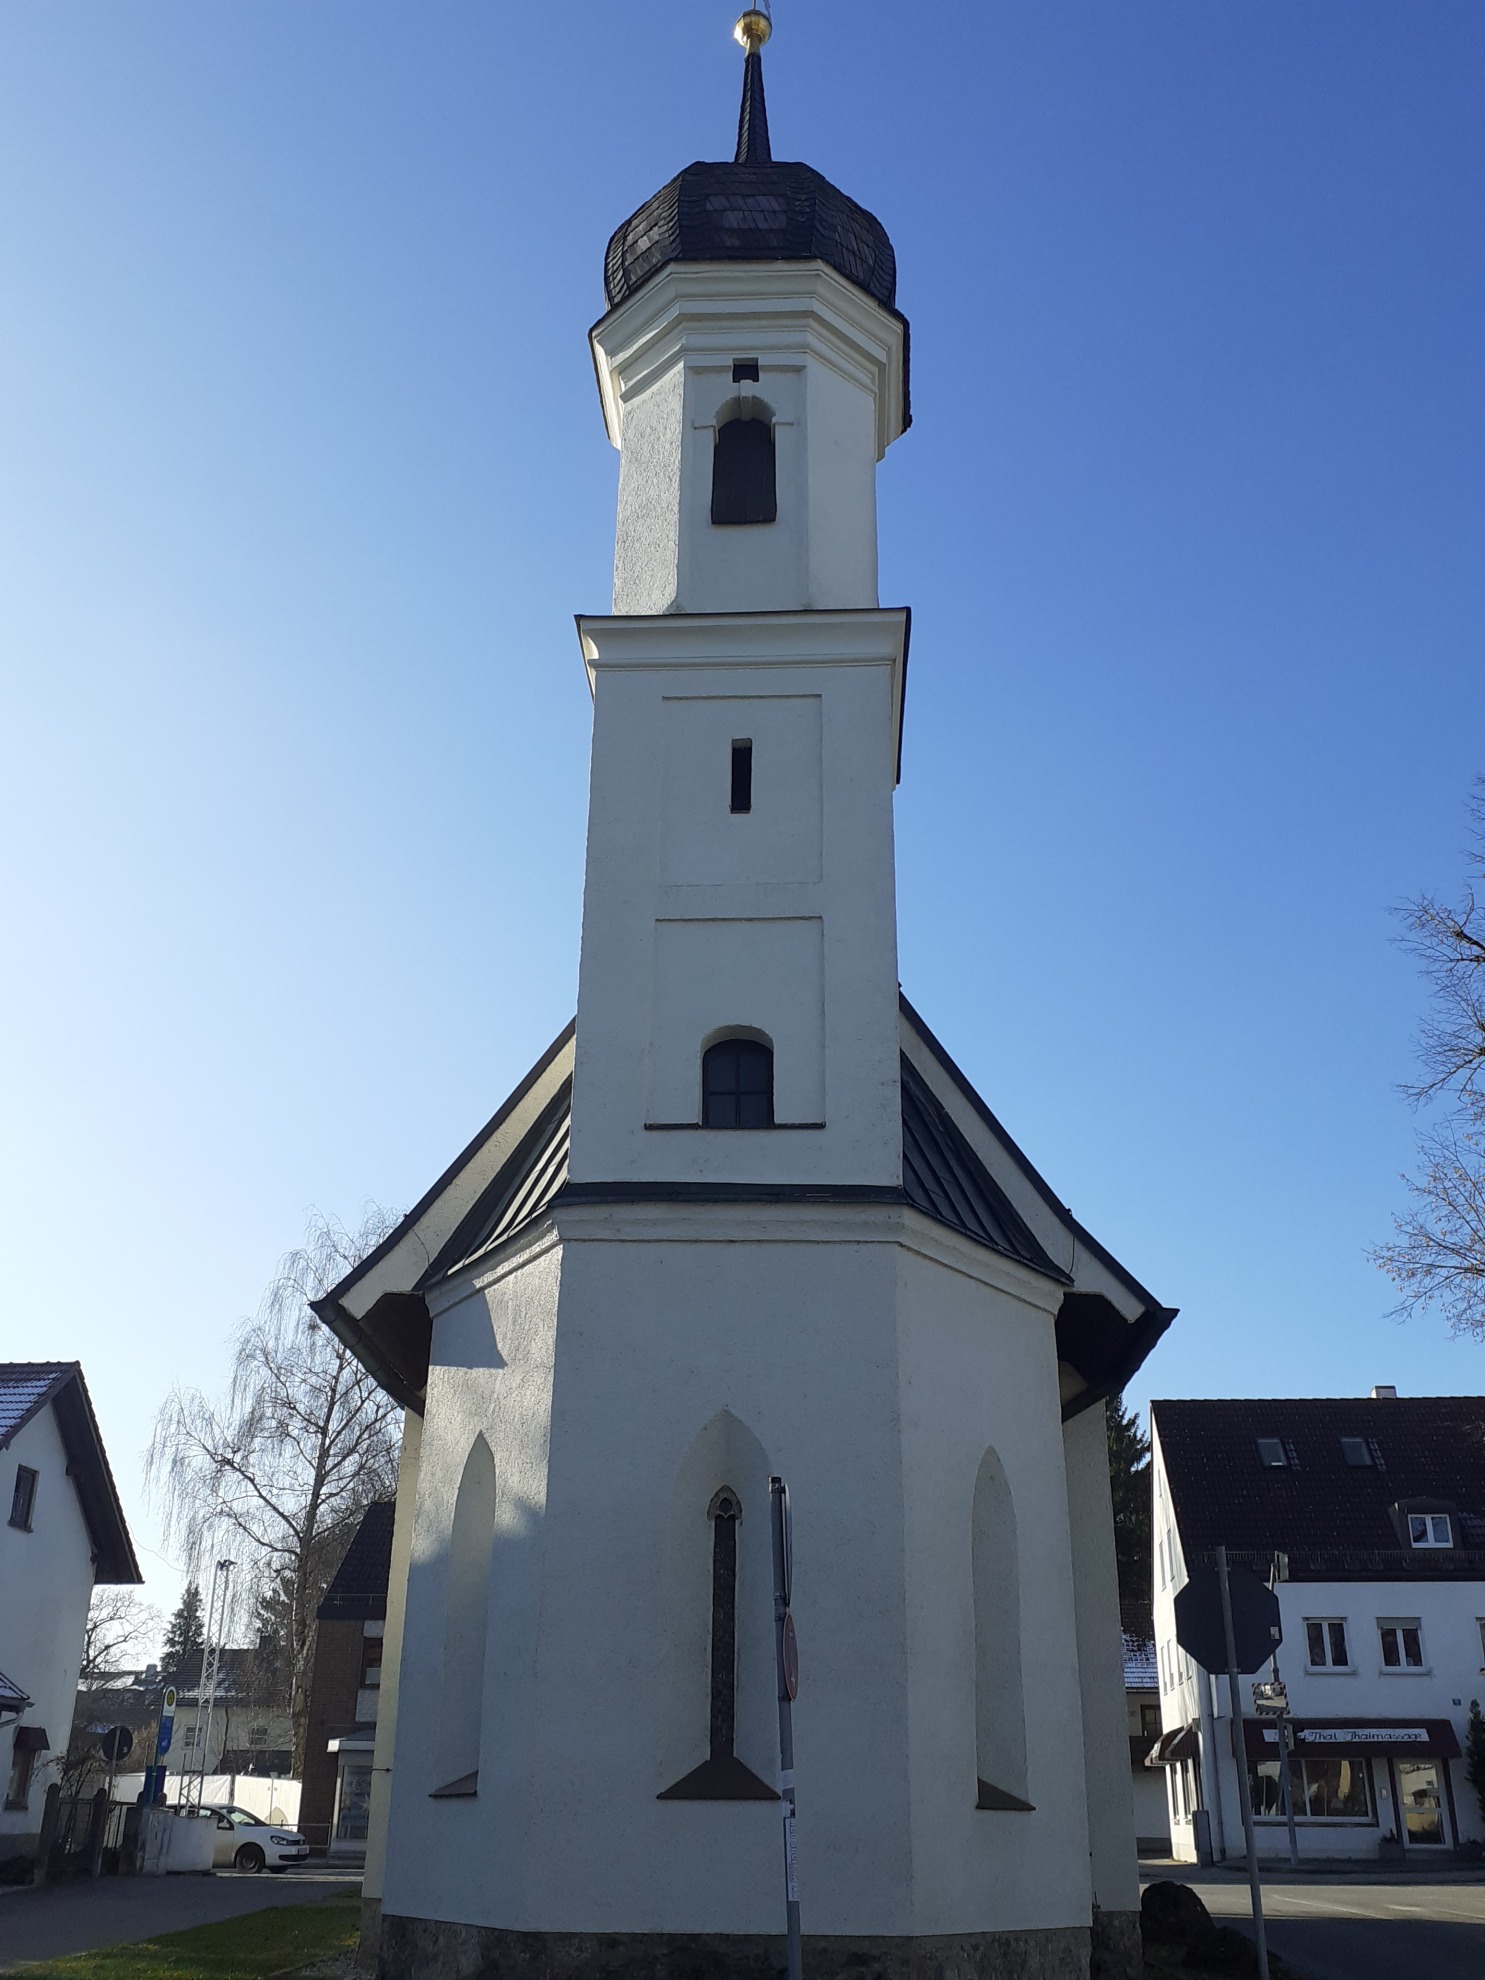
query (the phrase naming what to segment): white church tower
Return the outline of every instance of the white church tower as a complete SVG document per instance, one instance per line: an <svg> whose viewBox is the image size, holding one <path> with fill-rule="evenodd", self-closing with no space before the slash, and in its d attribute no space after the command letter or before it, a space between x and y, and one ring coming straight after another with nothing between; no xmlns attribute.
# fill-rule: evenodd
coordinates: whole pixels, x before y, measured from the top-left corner
<svg viewBox="0 0 1485 1980"><path fill-rule="evenodd" d="M578 620L595 709L578 1018L426 1197L318 1309L406 1409L367 1891L383 1976L769 1980L782 1966L783 1898L767 1480L780 1473L792 1492L802 1685L795 1715L800 1894L808 1975L1114 1977L1138 1971L1137 1890L1103 1410L1172 1317L1074 1221L899 993L892 813L910 616L877 600L875 469L909 422L907 324L895 307L895 257L883 226L808 166L772 161L760 64L767 9L738 23L747 58L736 160L688 167L616 232L606 258L607 313L590 333L606 423L620 460L613 612Z"/></svg>

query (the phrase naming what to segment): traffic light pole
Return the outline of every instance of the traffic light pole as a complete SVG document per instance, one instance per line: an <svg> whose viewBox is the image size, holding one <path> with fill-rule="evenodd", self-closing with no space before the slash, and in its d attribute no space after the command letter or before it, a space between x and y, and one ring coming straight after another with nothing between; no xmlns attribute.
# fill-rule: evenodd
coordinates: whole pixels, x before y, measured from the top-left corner
<svg viewBox="0 0 1485 1980"><path fill-rule="evenodd" d="M1257 1860L1252 1805L1249 1783L1226 1547L1220 1544L1216 1549L1216 1563L1220 1587L1225 1643L1233 1751L1247 1858L1259 1980L1270 1980L1261 1884ZM1281 1765L1287 1773L1286 1755Z"/></svg>

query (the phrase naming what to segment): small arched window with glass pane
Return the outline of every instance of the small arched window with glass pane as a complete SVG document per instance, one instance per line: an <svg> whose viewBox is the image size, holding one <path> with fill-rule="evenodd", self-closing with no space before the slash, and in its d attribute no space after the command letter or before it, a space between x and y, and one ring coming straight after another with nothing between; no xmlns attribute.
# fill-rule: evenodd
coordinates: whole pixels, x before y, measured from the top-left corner
<svg viewBox="0 0 1485 1980"><path fill-rule="evenodd" d="M703 1125L708 1128L759 1129L773 1126L773 1053L769 1045L753 1038L732 1037L714 1043L704 1054L702 1067Z"/></svg>
<svg viewBox="0 0 1485 1980"><path fill-rule="evenodd" d="M777 516L776 461L773 427L771 418L737 416L718 426L714 448L711 517L712 524L728 525L773 523Z"/></svg>

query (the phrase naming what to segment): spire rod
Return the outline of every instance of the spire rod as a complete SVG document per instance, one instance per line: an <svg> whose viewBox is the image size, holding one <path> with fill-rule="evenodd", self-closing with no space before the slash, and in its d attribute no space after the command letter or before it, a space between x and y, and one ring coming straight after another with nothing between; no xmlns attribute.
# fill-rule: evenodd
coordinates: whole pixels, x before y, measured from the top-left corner
<svg viewBox="0 0 1485 1980"><path fill-rule="evenodd" d="M745 64L735 163L745 165L764 165L772 163L760 51L772 33L771 0L753 0L735 23L734 37L745 50Z"/></svg>

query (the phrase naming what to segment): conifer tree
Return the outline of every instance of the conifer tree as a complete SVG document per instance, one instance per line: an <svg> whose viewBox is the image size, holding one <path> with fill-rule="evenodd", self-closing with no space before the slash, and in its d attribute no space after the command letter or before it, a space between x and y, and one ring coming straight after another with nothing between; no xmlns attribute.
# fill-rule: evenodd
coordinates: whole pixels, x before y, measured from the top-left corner
<svg viewBox="0 0 1485 1980"><path fill-rule="evenodd" d="M1150 1442L1140 1425L1137 1414L1127 1409L1121 1392L1106 1402L1106 1422L1120 1598L1148 1605L1151 1598L1151 1509Z"/></svg>
<svg viewBox="0 0 1485 1980"><path fill-rule="evenodd" d="M171 1617L165 1635L161 1659L162 1675L167 1683L178 1683L189 1665L199 1659L205 1643L203 1604L199 1583L193 1579L187 1582L179 1603Z"/></svg>

